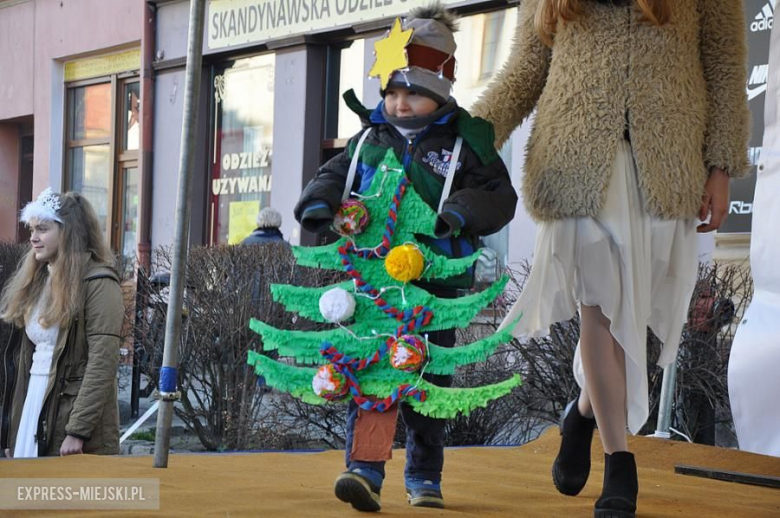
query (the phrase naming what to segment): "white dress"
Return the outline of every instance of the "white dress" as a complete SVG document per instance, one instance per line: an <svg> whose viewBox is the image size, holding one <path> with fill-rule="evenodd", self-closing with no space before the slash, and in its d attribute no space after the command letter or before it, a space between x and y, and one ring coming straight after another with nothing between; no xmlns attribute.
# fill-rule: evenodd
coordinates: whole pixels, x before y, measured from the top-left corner
<svg viewBox="0 0 780 518"><path fill-rule="evenodd" d="M610 331L625 351L627 386L627 420L630 433L637 433L649 417L646 340L648 325L664 345L658 364L663 366L675 360L683 326L686 321L689 302L695 285L698 263L695 219L677 220L662 220L654 218L645 212L637 180L637 172L630 144L624 140L619 144L604 206L599 217L570 218L541 223L538 229L532 268L524 289L502 325L506 326L522 313L522 318L512 332L517 337L539 337L547 334L551 324L573 318L579 305L600 306L611 323ZM580 387L586 385L578 345L574 362L574 374Z"/></svg>
<svg viewBox="0 0 780 518"><path fill-rule="evenodd" d="M29 339L35 346L27 393L23 408L13 456L17 458L38 457L38 447L36 437L39 418L50 376L53 353L59 333L59 329L56 325L48 328L42 327L39 322L40 314L47 298L44 294L36 305L25 328L26 333Z"/></svg>
<svg viewBox="0 0 780 518"><path fill-rule="evenodd" d="M780 393L780 290L780 270L776 267L780 253L780 240L777 235L777 224L780 219L780 205L777 200L780 190L780 29L776 24L772 29L765 109L763 146L758 164L753 209L750 261L755 293L735 335L730 354L728 372L728 385L731 408L740 449L757 453L780 457L780 407L776 399Z"/></svg>

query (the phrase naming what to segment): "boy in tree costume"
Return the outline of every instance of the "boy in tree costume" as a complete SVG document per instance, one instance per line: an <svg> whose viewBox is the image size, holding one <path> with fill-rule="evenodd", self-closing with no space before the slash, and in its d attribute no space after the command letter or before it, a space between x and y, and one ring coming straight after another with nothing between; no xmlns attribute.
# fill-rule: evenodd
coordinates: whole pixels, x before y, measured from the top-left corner
<svg viewBox="0 0 780 518"><path fill-rule="evenodd" d="M350 397L347 422L346 471L336 479L336 496L361 511L379 511L385 460L389 460L399 408L407 428L405 483L410 504L416 506L443 507L441 488L445 419L482 407L520 384L518 375L494 385L467 389L449 389L456 366L485 360L501 344L512 338L502 331L467 346L455 348L455 328L467 327L472 319L504 290L505 277L481 293L458 297L458 289L472 286L476 237L497 232L513 218L517 199L505 166L495 150L492 125L481 119L471 117L450 95L455 69L455 19L438 4L413 10L404 24L397 19L386 37L376 43L376 61L370 73L379 77L384 99L373 111L362 107L351 90L344 95L349 106L361 117L365 128L350 140L344 152L323 165L303 192L294 214L305 230L319 232L331 225L343 237L333 245L293 249L299 265L347 271L352 281L322 288L273 285L273 295L290 310L312 320L339 324L333 330L313 332L281 331L254 320L250 326L263 337L264 347L304 363L325 364L318 369L284 365L252 352L248 360L271 385L315 404Z"/></svg>

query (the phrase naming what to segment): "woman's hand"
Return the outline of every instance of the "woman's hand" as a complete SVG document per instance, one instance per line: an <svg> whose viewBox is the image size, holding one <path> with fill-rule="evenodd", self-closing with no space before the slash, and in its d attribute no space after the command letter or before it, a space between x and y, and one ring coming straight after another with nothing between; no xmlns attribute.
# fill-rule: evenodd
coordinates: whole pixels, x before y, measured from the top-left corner
<svg viewBox="0 0 780 518"><path fill-rule="evenodd" d="M83 454L82 448L84 441L76 437L68 435L64 440L61 446L60 453L61 456L65 456L75 454Z"/></svg>
<svg viewBox="0 0 780 518"><path fill-rule="evenodd" d="M4 448L4 454L6 458L12 458L13 456L10 448L6 448L5 450Z"/></svg>
<svg viewBox="0 0 780 518"><path fill-rule="evenodd" d="M702 233L710 232L719 228L725 220L728 214L729 193L730 181L729 177L726 172L719 168L713 168L709 177L705 185L705 192L699 214L699 219L703 221L710 215L710 221L707 223L703 223L697 227L697 232Z"/></svg>

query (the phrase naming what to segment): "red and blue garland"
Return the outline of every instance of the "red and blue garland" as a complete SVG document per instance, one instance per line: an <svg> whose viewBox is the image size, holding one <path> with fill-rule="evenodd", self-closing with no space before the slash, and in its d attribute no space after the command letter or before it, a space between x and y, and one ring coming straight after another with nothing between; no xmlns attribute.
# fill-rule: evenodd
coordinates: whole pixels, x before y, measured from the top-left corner
<svg viewBox="0 0 780 518"><path fill-rule="evenodd" d="M386 356L390 346L398 337L422 329L430 323L434 316L433 311L425 306L418 306L409 309L401 310L392 306L382 298L381 292L365 280L355 267L350 254L366 259L383 259L391 249L393 236L395 232L398 214L398 209L410 183L404 176L398 184L390 205L381 244L371 250L357 249L353 241L349 241L338 248L344 270L353 280L357 289L374 299L374 304L389 317L401 322L393 338L388 338L376 352L368 358L360 359L352 358L342 353L330 343L326 342L321 345L320 352L347 381L348 391L360 408L367 411L374 410L383 412L389 408L401 397L413 397L419 401L425 401L427 393L410 384L403 384L394 389L389 396L380 400L369 399L363 395L356 373L377 363Z"/></svg>

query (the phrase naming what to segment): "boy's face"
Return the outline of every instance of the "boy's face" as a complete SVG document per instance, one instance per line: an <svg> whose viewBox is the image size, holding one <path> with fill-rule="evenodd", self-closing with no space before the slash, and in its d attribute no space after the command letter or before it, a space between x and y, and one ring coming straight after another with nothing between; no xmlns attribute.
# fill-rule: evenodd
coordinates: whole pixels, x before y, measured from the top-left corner
<svg viewBox="0 0 780 518"><path fill-rule="evenodd" d="M431 114L439 108L438 103L432 99L408 88L392 87L385 90L385 109L388 115L400 118L425 116Z"/></svg>

